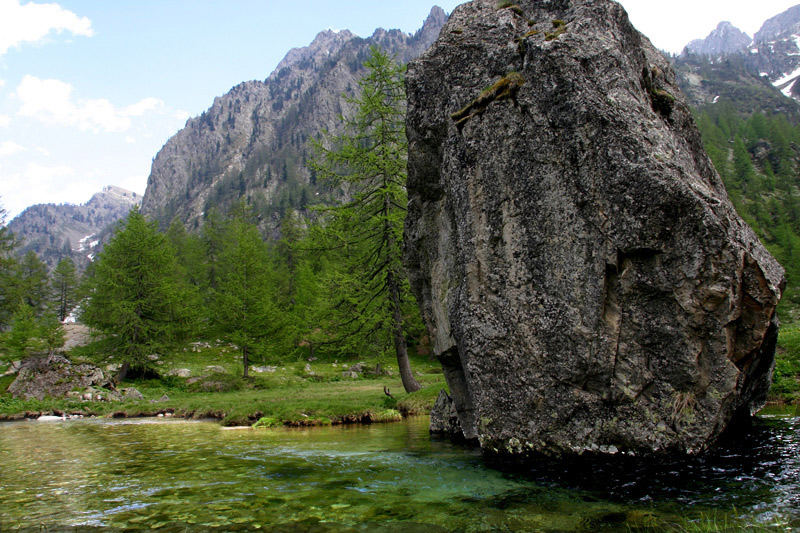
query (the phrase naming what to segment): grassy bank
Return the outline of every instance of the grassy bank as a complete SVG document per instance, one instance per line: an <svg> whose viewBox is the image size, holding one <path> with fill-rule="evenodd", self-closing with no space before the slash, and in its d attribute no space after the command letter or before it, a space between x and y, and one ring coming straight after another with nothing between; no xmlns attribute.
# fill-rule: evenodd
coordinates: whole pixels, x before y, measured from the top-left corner
<svg viewBox="0 0 800 533"><path fill-rule="evenodd" d="M783 325L780 332L776 357L776 365L773 383L770 393L770 401L775 403L794 404L800 403L800 324Z"/></svg>
<svg viewBox="0 0 800 533"><path fill-rule="evenodd" d="M115 416L120 417L153 416L160 414L191 418L216 418L228 426L251 425L315 425L381 422L399 420L402 416L428 413L445 381L439 363L427 357L412 358L412 366L423 389L413 394L404 393L399 376L390 360L363 359L364 369L357 378L344 376L344 372L359 361L297 361L281 363L243 379L240 359L237 351L225 346L211 346L200 348L190 346L154 362L161 378L132 380L121 383L118 388L134 387L143 395L144 399L113 402L67 399L21 400L12 398L6 390L15 377L0 378L0 419L30 418L42 414L82 414L88 416ZM86 360L104 367L108 362L95 355L91 347L74 350L70 357L75 361ZM370 372L379 363L393 375L376 375ZM168 375L182 368L188 378ZM384 386L390 391L392 398L384 394Z"/></svg>

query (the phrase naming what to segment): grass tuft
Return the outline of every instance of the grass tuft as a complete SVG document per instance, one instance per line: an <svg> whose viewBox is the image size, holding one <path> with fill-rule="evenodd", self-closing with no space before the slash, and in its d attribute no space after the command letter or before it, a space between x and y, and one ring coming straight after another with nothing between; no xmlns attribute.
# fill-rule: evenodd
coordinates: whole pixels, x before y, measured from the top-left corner
<svg viewBox="0 0 800 533"><path fill-rule="evenodd" d="M565 33L567 28L567 24L564 20L556 19L552 21L554 31L545 34L545 41L551 41L556 39L564 33Z"/></svg>
<svg viewBox="0 0 800 533"><path fill-rule="evenodd" d="M524 76L517 72L511 72L502 78L489 87L483 90L475 100L457 112L452 114L451 118L455 121L457 126L461 126L472 117L482 114L492 102L508 99L513 99L520 88L525 82Z"/></svg>

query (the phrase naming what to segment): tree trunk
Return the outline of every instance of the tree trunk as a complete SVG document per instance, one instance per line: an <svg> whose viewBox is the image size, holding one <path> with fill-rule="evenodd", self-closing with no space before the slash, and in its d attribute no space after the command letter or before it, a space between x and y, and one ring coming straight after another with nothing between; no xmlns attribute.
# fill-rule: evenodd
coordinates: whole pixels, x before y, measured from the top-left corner
<svg viewBox="0 0 800 533"><path fill-rule="evenodd" d="M392 272L387 273L387 285L390 293L393 315L393 339L401 378L404 388L407 393L414 392L421 389L421 387L414 377L409 361L406 342L403 330L403 324L400 301L399 288Z"/></svg>
<svg viewBox="0 0 800 533"><path fill-rule="evenodd" d="M118 372L115 382L117 384L122 383L127 376L128 372L129 372L130 366L128 362L124 362Z"/></svg>
<svg viewBox="0 0 800 533"><path fill-rule="evenodd" d="M249 362L247 346L243 346L242 348L243 362L244 367L243 372L243 378L246 379L250 376L248 374L249 366Z"/></svg>

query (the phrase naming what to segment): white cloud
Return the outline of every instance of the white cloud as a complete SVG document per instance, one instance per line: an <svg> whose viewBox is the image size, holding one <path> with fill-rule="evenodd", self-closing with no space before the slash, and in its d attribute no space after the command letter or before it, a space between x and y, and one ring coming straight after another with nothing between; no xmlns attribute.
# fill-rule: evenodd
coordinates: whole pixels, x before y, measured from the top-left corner
<svg viewBox="0 0 800 533"><path fill-rule="evenodd" d="M94 34L90 20L86 17L81 17L55 3L39 4L31 2L21 5L19 0L0 0L0 56L4 55L10 48L19 46L24 43L33 43L43 39L52 32L58 33L67 32L78 35L90 37Z"/></svg>
<svg viewBox="0 0 800 533"><path fill-rule="evenodd" d="M10 117L7 115L0 114L0 127L5 127L9 126L10 122Z"/></svg>
<svg viewBox="0 0 800 533"><path fill-rule="evenodd" d="M164 108L164 102L158 99L151 97L144 99L137 103L127 107L123 110L126 116L141 116L148 112L158 110Z"/></svg>
<svg viewBox="0 0 800 533"><path fill-rule="evenodd" d="M76 195L80 198L87 195L86 186L78 180L74 180L76 173L72 167L65 165L48 166L30 162L25 168L18 172L4 173L2 202L4 207L8 212L10 218L14 217L26 207L38 203L73 201Z"/></svg>
<svg viewBox="0 0 800 533"><path fill-rule="evenodd" d="M5 80L0 80L0 88L4 87L6 83Z"/></svg>
<svg viewBox="0 0 800 533"><path fill-rule="evenodd" d="M134 144L136 143L136 139L134 137L130 136L126 136L125 138L125 142L128 144Z"/></svg>
<svg viewBox="0 0 800 533"><path fill-rule="evenodd" d="M15 92L20 103L19 115L34 118L46 123L79 127L80 131L107 132L124 132L131 128L131 117L139 117L149 112L159 111L165 107L163 101L155 98L146 98L127 107L117 107L106 99L94 99L76 100L73 96L73 87L65 82L53 79L42 79L26 74Z"/></svg>
<svg viewBox="0 0 800 533"><path fill-rule="evenodd" d="M54 179L75 176L75 170L66 165L47 166L36 163L30 163L25 172L25 177L35 183L49 183Z"/></svg>
<svg viewBox="0 0 800 533"><path fill-rule="evenodd" d="M0 144L0 157L5 157L10 156L27 150L22 146L12 141L5 141Z"/></svg>

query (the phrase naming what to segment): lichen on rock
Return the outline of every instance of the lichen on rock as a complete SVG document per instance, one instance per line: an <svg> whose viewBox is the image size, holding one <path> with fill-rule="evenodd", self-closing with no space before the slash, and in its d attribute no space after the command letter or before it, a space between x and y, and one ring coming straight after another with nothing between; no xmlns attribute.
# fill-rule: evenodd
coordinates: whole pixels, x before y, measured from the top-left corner
<svg viewBox="0 0 800 533"><path fill-rule="evenodd" d="M437 357L441 360L463 437L478 440L485 451L502 455L597 453L698 453L708 448L734 419L749 415L763 404L771 379L778 326L775 310L785 283L783 270L735 211L707 155L668 61L631 25L623 8L611 0L517 1L521 14L497 7L495 0L476 0L457 7L432 49L408 66L409 210L406 225L406 266ZM514 72L513 94L493 89ZM552 40L536 36L567 28Z"/></svg>

